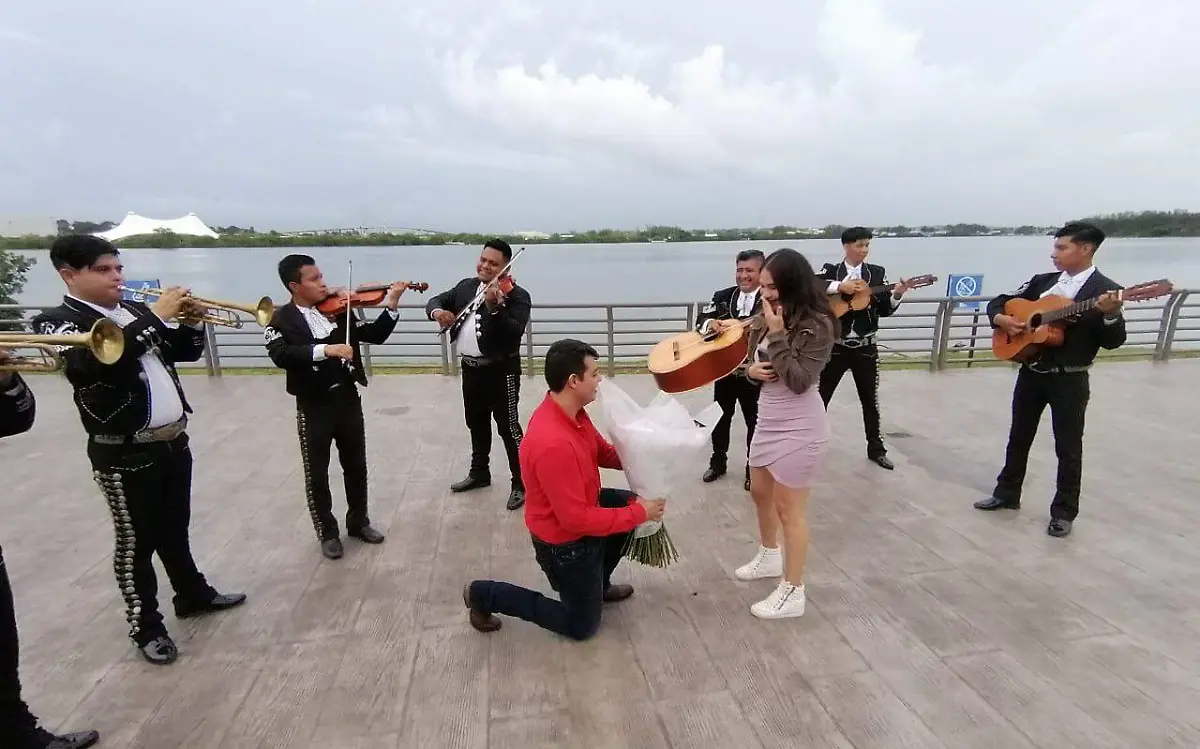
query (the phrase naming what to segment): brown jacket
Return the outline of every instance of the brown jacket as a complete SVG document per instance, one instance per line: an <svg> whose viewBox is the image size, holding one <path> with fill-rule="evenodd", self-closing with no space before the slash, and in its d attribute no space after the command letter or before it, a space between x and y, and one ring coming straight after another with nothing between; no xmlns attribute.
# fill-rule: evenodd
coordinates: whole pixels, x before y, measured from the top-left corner
<svg viewBox="0 0 1200 749"><path fill-rule="evenodd" d="M756 362L756 349L765 334L768 342L767 355L775 373L784 385L797 394L801 394L817 384L821 372L830 356L835 337L833 321L824 317L811 317L801 321L798 325L785 324L785 330L779 333L767 333L765 319L760 315L751 323L748 342L749 362Z"/></svg>

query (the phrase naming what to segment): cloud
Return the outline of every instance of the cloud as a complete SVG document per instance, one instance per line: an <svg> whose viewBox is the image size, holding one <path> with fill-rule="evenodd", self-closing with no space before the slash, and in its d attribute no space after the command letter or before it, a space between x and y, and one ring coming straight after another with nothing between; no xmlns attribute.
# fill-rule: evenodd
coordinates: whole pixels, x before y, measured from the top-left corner
<svg viewBox="0 0 1200 749"><path fill-rule="evenodd" d="M0 82L6 92L6 117L0 120L0 188L14 211L117 217L151 199L164 213L220 213L213 222L282 226L339 221L480 229L520 225L555 229L668 222L691 225L1054 221L1092 211L1200 205L1200 58L1191 31L1200 26L1200 4L1190 0L1019 0L983 6L952 0L828 0L818 2L695 0L685 5L622 0L501 0L491 3L457 0L410 6L353 0L331 7L227 0L166 9L143 0L115 0L102 8L79 0L60 0L73 24L33 3L8 12L0 36ZM151 34L139 21L152 6L160 23ZM28 40L42 40L37 55L27 54Z"/></svg>

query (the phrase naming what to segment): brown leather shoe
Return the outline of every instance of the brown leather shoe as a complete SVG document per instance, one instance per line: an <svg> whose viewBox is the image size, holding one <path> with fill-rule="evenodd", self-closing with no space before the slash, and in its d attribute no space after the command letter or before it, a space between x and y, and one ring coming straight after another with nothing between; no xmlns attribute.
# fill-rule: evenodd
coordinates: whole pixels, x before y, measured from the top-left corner
<svg viewBox="0 0 1200 749"><path fill-rule="evenodd" d="M603 599L606 602L614 602L623 600L632 596L634 590L632 585L626 584L610 584L604 592Z"/></svg>
<svg viewBox="0 0 1200 749"><path fill-rule="evenodd" d="M502 624L501 620L497 617L493 615L485 613L472 605L470 597L470 582L463 587L463 596L464 604L469 611L469 619L472 627L481 632L492 632L501 628Z"/></svg>

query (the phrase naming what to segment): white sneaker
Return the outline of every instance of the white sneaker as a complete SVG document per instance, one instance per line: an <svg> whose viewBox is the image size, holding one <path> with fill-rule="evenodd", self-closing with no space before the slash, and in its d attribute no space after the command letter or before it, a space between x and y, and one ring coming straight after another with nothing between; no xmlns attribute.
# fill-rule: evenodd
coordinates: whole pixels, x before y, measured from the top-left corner
<svg viewBox="0 0 1200 749"><path fill-rule="evenodd" d="M803 616L805 610L806 598L804 585L795 586L785 581L781 581L773 593L764 600L754 604L750 608L752 614L758 618L767 619L778 619Z"/></svg>
<svg viewBox="0 0 1200 749"><path fill-rule="evenodd" d="M783 558L780 548L772 549L760 546L759 552L749 563L736 569L734 574L737 579L745 581L767 578L780 578L783 573Z"/></svg>

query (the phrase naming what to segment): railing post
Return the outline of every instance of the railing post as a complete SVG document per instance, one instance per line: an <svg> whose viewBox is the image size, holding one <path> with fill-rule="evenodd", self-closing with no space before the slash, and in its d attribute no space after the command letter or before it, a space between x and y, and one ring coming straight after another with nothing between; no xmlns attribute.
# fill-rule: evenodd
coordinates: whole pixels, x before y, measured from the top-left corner
<svg viewBox="0 0 1200 749"><path fill-rule="evenodd" d="M443 376L449 376L451 372L450 367L451 358L450 353L449 337L446 334L438 333L439 340L442 372Z"/></svg>
<svg viewBox="0 0 1200 749"><path fill-rule="evenodd" d="M217 345L217 339L215 326L207 322L204 325L204 333L205 341L204 356L208 376L222 377L219 349Z"/></svg>
<svg viewBox="0 0 1200 749"><path fill-rule="evenodd" d="M1164 310L1164 314L1162 319L1159 340L1156 344L1155 359L1161 361L1169 361L1174 339L1177 329L1178 323L1185 300L1190 294L1190 290L1183 290L1173 293Z"/></svg>
<svg viewBox="0 0 1200 749"><path fill-rule="evenodd" d="M608 376L612 377L615 373L615 323L613 306L606 304L607 337L608 359Z"/></svg>
<svg viewBox="0 0 1200 749"><path fill-rule="evenodd" d="M950 322L949 305L953 303L945 300L938 303L938 307L936 312L930 352L930 360L929 371L934 372L941 371L945 365L945 350L949 335Z"/></svg>
<svg viewBox="0 0 1200 749"><path fill-rule="evenodd" d="M525 334L526 352L526 368L527 376L533 377L533 360L534 354L533 331L533 321L531 316L527 323Z"/></svg>

